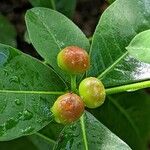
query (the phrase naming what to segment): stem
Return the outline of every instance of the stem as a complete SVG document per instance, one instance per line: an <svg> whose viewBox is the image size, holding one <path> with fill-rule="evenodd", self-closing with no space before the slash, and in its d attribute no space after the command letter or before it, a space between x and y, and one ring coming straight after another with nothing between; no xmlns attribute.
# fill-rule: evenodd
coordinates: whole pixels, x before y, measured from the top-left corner
<svg viewBox="0 0 150 150"><path fill-rule="evenodd" d="M76 92L76 75L71 75L71 90L74 92Z"/></svg>
<svg viewBox="0 0 150 150"><path fill-rule="evenodd" d="M126 92L130 92L142 89L150 87L150 81L143 81L145 82L141 82L127 85L120 86L106 89L106 94L108 95L118 93L128 91Z"/></svg>
<svg viewBox="0 0 150 150"><path fill-rule="evenodd" d="M55 10L56 10L55 0L49 0L51 1L52 9Z"/></svg>

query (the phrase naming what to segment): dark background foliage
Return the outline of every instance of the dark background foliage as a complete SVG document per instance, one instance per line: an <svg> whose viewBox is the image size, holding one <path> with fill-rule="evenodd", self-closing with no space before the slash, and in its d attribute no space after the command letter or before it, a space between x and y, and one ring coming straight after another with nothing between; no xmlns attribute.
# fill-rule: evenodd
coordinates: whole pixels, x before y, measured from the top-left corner
<svg viewBox="0 0 150 150"><path fill-rule="evenodd" d="M30 54L35 57L40 58L40 56L35 52L33 47L29 44L24 41L24 36L26 29L24 18L24 16L27 10L31 8L32 8L32 6L29 2L28 0L1 0L0 3L0 12L7 17L10 22L14 25L17 32L17 38L16 36L17 42L17 48L21 50L26 53ZM107 8L108 4L105 0L78 0L77 3L76 9L73 18L73 20L88 37L92 36L100 16L105 9Z"/></svg>

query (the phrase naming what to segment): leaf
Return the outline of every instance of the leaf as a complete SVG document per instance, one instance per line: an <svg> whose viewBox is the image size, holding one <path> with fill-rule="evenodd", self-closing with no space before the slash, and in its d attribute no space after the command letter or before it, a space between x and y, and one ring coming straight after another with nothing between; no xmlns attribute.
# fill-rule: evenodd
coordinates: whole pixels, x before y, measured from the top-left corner
<svg viewBox="0 0 150 150"><path fill-rule="evenodd" d="M150 65L142 63L136 60L129 56L127 50L124 48L129 45L130 41L139 33L150 28L150 13L149 9L150 7L150 3L145 0L139 0L137 3L137 0L117 0L105 11L100 20L97 26L94 34L90 52L91 60L91 67L87 75L89 76L93 76L97 77L103 81L106 87L112 86L116 86L118 85L131 83L140 81L150 79Z"/></svg>
<svg viewBox="0 0 150 150"><path fill-rule="evenodd" d="M52 114L49 110L58 96L64 92L60 92L66 90L66 86L59 76L50 68L39 61L25 54L24 54L13 48L5 45L0 44L0 101L1 99L0 106L0 141L9 140L22 136L34 133L42 128L48 124L52 119Z"/></svg>
<svg viewBox="0 0 150 150"><path fill-rule="evenodd" d="M48 138L55 140L57 140L58 137L60 133L64 127L64 125L56 123L57 122L53 121L51 123L46 126L46 127L39 131L39 133L47 137Z"/></svg>
<svg viewBox="0 0 150 150"><path fill-rule="evenodd" d="M23 137L15 140L9 141L5 142L7 141L3 142L0 142L0 146L1 150L11 150L9 149L14 150L28 150L26 149L31 150L38 150L34 144L26 137Z"/></svg>
<svg viewBox="0 0 150 150"><path fill-rule="evenodd" d="M32 44L31 43L28 32L26 30L24 36L24 41L28 43L28 44Z"/></svg>
<svg viewBox="0 0 150 150"><path fill-rule="evenodd" d="M108 0L108 1L111 5L115 0Z"/></svg>
<svg viewBox="0 0 150 150"><path fill-rule="evenodd" d="M61 49L62 49L70 45L74 45L78 46L87 50L89 49L89 42L88 40L82 32L76 25L63 15L55 11L45 8L34 8L30 10L29 10L26 15L26 22L29 35L31 41L33 45L37 51L45 60L48 63L55 69L57 73L61 74L64 78L66 76L58 66L57 63L57 55Z"/></svg>
<svg viewBox="0 0 150 150"><path fill-rule="evenodd" d="M92 114L111 130L113 132L117 135L128 144L130 145L133 150L144 150L148 149L148 142L150 138L150 95L145 93L145 92L140 91L136 92L131 92L119 94L109 97L108 97L103 106L95 110L91 110Z"/></svg>
<svg viewBox="0 0 150 150"><path fill-rule="evenodd" d="M72 1L68 0L56 0L56 7L58 11L62 13L66 16L70 18L72 18L75 10L76 4L76 0L70 0Z"/></svg>
<svg viewBox="0 0 150 150"><path fill-rule="evenodd" d="M35 133L37 134L34 134L28 137L32 142L33 144L34 142L34 146L35 144L38 149L39 150L49 150L53 149L55 143L56 142L52 140L39 133Z"/></svg>
<svg viewBox="0 0 150 150"><path fill-rule="evenodd" d="M72 1L68 0L47 0L49 1L45 0L29 0L31 4L35 7L44 7L48 8L55 9L60 12L67 16L67 17L72 18L73 14L75 10L76 2L76 0L70 0Z"/></svg>
<svg viewBox="0 0 150 150"><path fill-rule="evenodd" d="M52 1L54 0L29 0L30 3L35 7L40 7L38 6L43 7L52 8Z"/></svg>
<svg viewBox="0 0 150 150"><path fill-rule="evenodd" d="M103 125L95 118L89 113L86 112L82 117L81 120L75 123L70 126L66 126L63 131L60 135L58 142L54 149L57 150L63 149L74 150L81 149L90 150L94 149L95 150L109 150L107 149L116 150L130 150L129 146L128 146L121 140Z"/></svg>
<svg viewBox="0 0 150 150"><path fill-rule="evenodd" d="M144 62L146 63L150 63L150 30L148 30L140 33L134 38L133 39L130 43L128 47L126 47L126 48L132 56L139 60Z"/></svg>
<svg viewBox="0 0 150 150"><path fill-rule="evenodd" d="M16 47L16 33L15 29L10 23L4 16L0 14L0 43L6 44Z"/></svg>

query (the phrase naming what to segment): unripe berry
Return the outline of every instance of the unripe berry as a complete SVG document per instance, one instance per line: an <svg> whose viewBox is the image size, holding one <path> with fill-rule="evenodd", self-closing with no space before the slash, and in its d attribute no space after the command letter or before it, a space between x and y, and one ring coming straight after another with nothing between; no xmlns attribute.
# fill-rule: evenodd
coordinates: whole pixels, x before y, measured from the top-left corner
<svg viewBox="0 0 150 150"><path fill-rule="evenodd" d="M99 79L92 77L90 77L85 79L80 83L79 88L79 93L86 106L90 108L96 108L100 106L104 103L106 94L105 91L105 89L102 83Z"/></svg>
<svg viewBox="0 0 150 150"><path fill-rule="evenodd" d="M52 112L55 118L55 121L59 123L65 124L74 122L75 121L80 118L81 114L82 115L84 111L84 104L80 97L77 95L72 93L69 93L65 94L59 97L58 98L55 102L52 108L51 109Z"/></svg>
<svg viewBox="0 0 150 150"><path fill-rule="evenodd" d="M90 66L90 62L88 54L85 50L76 46L69 46L65 48L61 51L60 52L57 57L57 62L59 67L63 70L71 74L76 74L85 72L89 67Z"/></svg>

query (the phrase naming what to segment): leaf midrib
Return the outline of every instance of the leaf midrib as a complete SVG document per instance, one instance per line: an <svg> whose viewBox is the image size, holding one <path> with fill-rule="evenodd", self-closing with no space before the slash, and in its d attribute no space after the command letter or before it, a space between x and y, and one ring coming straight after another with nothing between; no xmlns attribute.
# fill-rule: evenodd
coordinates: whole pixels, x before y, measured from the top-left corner
<svg viewBox="0 0 150 150"><path fill-rule="evenodd" d="M109 73L122 59L126 56L127 56L128 52L127 50L123 55L122 55L111 65L104 71L99 75L98 76L97 78L100 79L102 79L102 77Z"/></svg>
<svg viewBox="0 0 150 150"><path fill-rule="evenodd" d="M34 134L38 136L41 138L51 144L51 143L56 144L56 141L52 140L54 139L51 139L48 137L38 132Z"/></svg>
<svg viewBox="0 0 150 150"><path fill-rule="evenodd" d="M87 140L86 132L84 120L84 114L83 114L80 119L81 126L83 138L83 141L85 146L85 150L89 150Z"/></svg>
<svg viewBox="0 0 150 150"><path fill-rule="evenodd" d="M32 11L32 12L36 17L39 22L41 22L41 23L46 29L51 36L54 40L59 49L60 51L61 49L61 48L58 43L55 37L52 33L44 22L43 20L43 22L41 21L36 13ZM30 37L31 41L33 40L31 39ZM29 33L30 35L30 32Z"/></svg>
<svg viewBox="0 0 150 150"><path fill-rule="evenodd" d="M48 91L22 91L8 90L0 90L0 93L10 93L23 94L39 94L52 95L60 95L65 93L66 92L62 92Z"/></svg>

